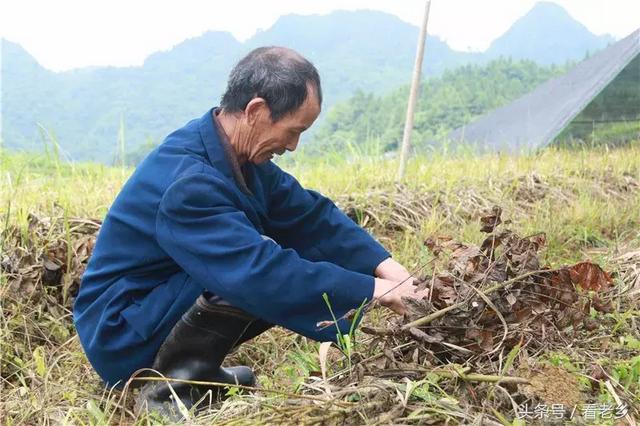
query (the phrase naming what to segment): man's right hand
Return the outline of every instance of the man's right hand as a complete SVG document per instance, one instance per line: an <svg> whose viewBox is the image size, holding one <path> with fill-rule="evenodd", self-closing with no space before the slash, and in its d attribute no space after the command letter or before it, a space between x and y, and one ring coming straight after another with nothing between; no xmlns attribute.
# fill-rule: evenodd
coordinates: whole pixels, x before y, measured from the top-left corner
<svg viewBox="0 0 640 426"><path fill-rule="evenodd" d="M416 287L414 285L414 279L410 278L400 284L399 282L379 278L375 278L375 287L373 297L378 300L381 304L397 313L402 315L406 313L407 309L401 298L404 297L408 297L420 299L428 295L428 290L417 291Z"/></svg>

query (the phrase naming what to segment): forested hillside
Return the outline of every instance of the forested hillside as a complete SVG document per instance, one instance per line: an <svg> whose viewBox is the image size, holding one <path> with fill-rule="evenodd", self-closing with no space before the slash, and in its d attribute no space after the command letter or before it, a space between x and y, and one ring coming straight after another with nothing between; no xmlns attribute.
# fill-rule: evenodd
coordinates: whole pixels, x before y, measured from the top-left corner
<svg viewBox="0 0 640 426"><path fill-rule="evenodd" d="M113 164L116 157L121 122L124 126L125 149L129 156L144 152L151 143L158 143L169 133L218 103L233 64L254 47L265 45L285 45L296 49L315 63L322 77L326 110L337 101L346 99L358 90L386 93L410 78L418 29L392 15L373 11L337 12L322 16L289 15L281 18L270 28L241 43L229 33L214 31L186 40L168 51L151 54L141 67L116 67L89 68L56 73L45 69L19 45L2 40L3 136L5 146L11 149L39 150L43 147L42 127L59 143L62 152L74 160L95 160ZM430 60L425 66L425 75L433 75L475 58L473 54L455 52L435 37L428 37Z"/></svg>
<svg viewBox="0 0 640 426"><path fill-rule="evenodd" d="M325 96L324 111L329 112L334 104L358 93L373 93L380 97L409 81L413 65L418 28L392 15L374 11L336 11L327 15L289 15L281 17L271 28L257 33L243 44L228 33L212 31L180 43L168 51L153 53L141 67L113 67L87 68L63 72L52 72L43 67L18 44L2 40L2 139L5 147L14 150L42 150L45 141L56 140L66 158L73 160L95 160L112 164L117 157L120 136L124 135L124 150L132 160L137 159L174 129L201 115L210 107L218 103L231 67L244 54L254 47L264 45L282 45L295 48L314 62L321 73ZM427 77L440 75L445 70L469 63L485 63L493 56L522 56L540 63L560 63L581 58L605 45L612 38L592 34L559 7L544 2L536 4L528 14L543 15L557 30L552 34L559 34L563 28L582 28L563 34L561 42L548 36L549 26L533 25L525 16L493 44L501 49L483 53L457 52L436 37L428 37L424 73ZM530 38L529 49L521 55L521 36L524 32ZM550 61L547 52L554 49L554 56ZM405 104L396 91L396 99Z"/></svg>
<svg viewBox="0 0 640 426"><path fill-rule="evenodd" d="M498 59L486 65L466 65L445 73L440 77L428 79L423 84L417 107L413 137L413 145L419 149L427 148L430 141L470 121L484 113L503 105L526 93L549 78L561 74L565 68L560 66L542 67L529 60L516 61L509 59ZM385 97L360 91L347 101L335 106L315 133L307 148L310 152L329 149L338 151L354 149L371 153L395 150L402 137L409 88L406 84Z"/></svg>

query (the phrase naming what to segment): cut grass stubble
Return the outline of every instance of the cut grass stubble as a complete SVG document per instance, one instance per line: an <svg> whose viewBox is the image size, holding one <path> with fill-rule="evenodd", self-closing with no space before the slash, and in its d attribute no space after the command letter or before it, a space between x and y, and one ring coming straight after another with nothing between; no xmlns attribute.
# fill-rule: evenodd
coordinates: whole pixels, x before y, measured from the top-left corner
<svg viewBox="0 0 640 426"><path fill-rule="evenodd" d="M345 159L335 156L330 160L304 158L289 160L283 165L307 187L321 191L361 222L409 269L415 269L432 259L421 243L430 235L447 235L465 241L481 241L477 223L480 213L495 204L502 205L510 226L524 234L547 232L547 248L544 260L551 268L589 258L607 268L617 256L640 248L640 145L634 143L625 149L547 150L528 156L445 157L436 155L411 159L403 187L394 183L397 161L369 157ZM33 293L20 295L9 293L7 273L0 273L1 407L7 424L42 423L98 424L122 419L144 425L149 419L131 417L130 407L121 407L121 393L104 388L83 354L72 325L70 307L71 297L35 281ZM65 261L67 270L73 265L73 247L78 235L72 218L102 219L130 172L97 164L69 165L34 155L0 153L0 209L3 256L13 250L42 254L62 240L66 248ZM382 421L387 411L371 408L371 400L348 412L340 407L310 410L288 395L298 393L311 395L322 389L313 378L320 369L317 357L318 344L278 328L245 345L229 360L254 366L264 387L285 393L269 392L262 395L236 395L214 410L194 419L196 423L220 422L239 423L288 421L298 413L302 421L326 420L337 423L348 420L354 423ZM514 418L514 412L504 411L498 416L480 407L476 413L467 411L474 404L460 403L470 397L463 387L450 387L456 378L431 378L420 381L387 383L409 400L423 401L421 411L398 411L395 418L408 424L427 418L469 423L484 413L494 420ZM631 392L638 392L632 355L627 348L637 332L637 304L627 311L610 314L617 327L596 340L609 348L593 352L609 359L591 359L621 377ZM44 235L34 235L30 226L29 213L61 223ZM591 376L589 360L568 347L566 354L577 366L579 375ZM356 368L336 355L328 354L333 374L340 374L341 367ZM375 309L365 316L365 323L376 326L389 314ZM342 395L345 400L367 399L366 385ZM629 262L620 279L635 279L633 265ZM68 270L62 279L64 292L69 286ZM603 401L609 393L603 385ZM34 267L40 264L37 257L32 260ZM500 399L501 389L491 397ZM482 386L502 386L486 383Z"/></svg>

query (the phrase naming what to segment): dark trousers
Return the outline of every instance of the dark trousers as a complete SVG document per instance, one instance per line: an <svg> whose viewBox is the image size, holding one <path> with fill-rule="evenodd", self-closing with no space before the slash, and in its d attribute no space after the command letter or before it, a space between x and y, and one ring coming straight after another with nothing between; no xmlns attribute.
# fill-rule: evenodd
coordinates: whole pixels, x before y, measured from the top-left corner
<svg viewBox="0 0 640 426"><path fill-rule="evenodd" d="M245 342L261 334L274 326L274 325L268 322L261 319L255 319L247 328L243 334L238 338L238 340L234 346L236 347ZM218 296L208 291L204 291L203 295L209 304L214 305L233 306L225 300Z"/></svg>

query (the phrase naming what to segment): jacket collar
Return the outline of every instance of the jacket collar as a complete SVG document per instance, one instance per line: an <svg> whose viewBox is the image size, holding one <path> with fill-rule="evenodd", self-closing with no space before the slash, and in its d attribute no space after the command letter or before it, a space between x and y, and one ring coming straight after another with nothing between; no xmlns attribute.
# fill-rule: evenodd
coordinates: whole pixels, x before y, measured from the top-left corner
<svg viewBox="0 0 640 426"><path fill-rule="evenodd" d="M226 135L222 134L223 130L216 125L215 121L214 114L218 107L214 107L207 111L200 119L199 128L201 136L207 155L212 166L221 172L226 176L234 180L240 189L247 194L252 194L246 183L241 170L236 160L232 151L233 149L227 139Z"/></svg>

